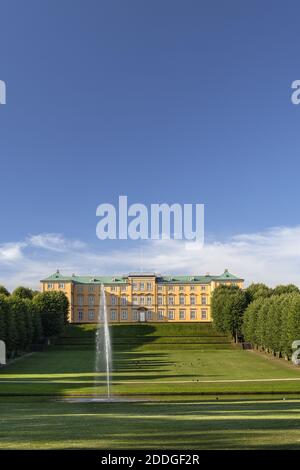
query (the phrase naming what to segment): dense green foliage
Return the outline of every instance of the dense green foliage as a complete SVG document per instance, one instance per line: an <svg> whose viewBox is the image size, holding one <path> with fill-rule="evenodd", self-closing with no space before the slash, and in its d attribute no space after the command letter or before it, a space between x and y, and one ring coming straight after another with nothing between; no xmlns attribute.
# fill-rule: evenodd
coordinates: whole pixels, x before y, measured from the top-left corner
<svg viewBox="0 0 300 470"><path fill-rule="evenodd" d="M63 331L64 326L67 322L67 318L69 305L68 300L64 293L60 291L55 291L51 292L47 291L49 292L40 293L36 295L33 299L33 303L39 312L40 312L42 325L45 336L49 337L54 336L59 336Z"/></svg>
<svg viewBox="0 0 300 470"><path fill-rule="evenodd" d="M50 292L37 294L29 289L21 287L15 290L11 296L5 288L0 288L0 339L5 341L8 356L13 357L33 349L37 344L42 343L48 337L60 335L67 320L67 316L69 307L68 300L64 293L60 292Z"/></svg>
<svg viewBox="0 0 300 470"><path fill-rule="evenodd" d="M29 288L21 286L19 286L13 291L12 295L19 298L26 299L32 299L36 293L36 292Z"/></svg>
<svg viewBox="0 0 300 470"><path fill-rule="evenodd" d="M0 285L0 295L3 294L1 295L9 296L10 294L9 292L4 286Z"/></svg>
<svg viewBox="0 0 300 470"><path fill-rule="evenodd" d="M243 325L243 332L245 340L250 342L256 347L262 350L265 350L279 356L290 357L292 352L291 345L294 340L300 339L300 294L296 290L289 293L284 293L265 298L260 298L249 304L245 311Z"/></svg>
<svg viewBox="0 0 300 470"><path fill-rule="evenodd" d="M249 303L252 302L258 298L263 297L268 297L272 295L273 290L262 283L253 283L246 289L246 293L247 297Z"/></svg>
<svg viewBox="0 0 300 470"><path fill-rule="evenodd" d="M224 334L230 334L234 337L239 338L251 343L255 348L272 353L277 356L290 358L292 351L292 342L300 338L300 291L294 284L284 285L280 285L273 289L269 288L263 284L253 284L243 291L235 287L230 286L220 286L215 289L212 298L212 314L216 330Z"/></svg>
<svg viewBox="0 0 300 470"><path fill-rule="evenodd" d="M216 288L212 297L212 312L214 324L217 331L224 334L231 334L232 338L237 342L241 336L242 330L243 314L248 303L246 292L235 286L220 286Z"/></svg>

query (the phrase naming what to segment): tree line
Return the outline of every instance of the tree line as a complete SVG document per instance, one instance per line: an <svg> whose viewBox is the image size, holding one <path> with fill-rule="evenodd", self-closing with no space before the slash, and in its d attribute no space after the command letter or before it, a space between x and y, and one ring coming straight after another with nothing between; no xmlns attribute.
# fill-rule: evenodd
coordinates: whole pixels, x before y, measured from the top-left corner
<svg viewBox="0 0 300 470"><path fill-rule="evenodd" d="M291 358L292 350L292 342L300 338L300 290L293 284L278 286L272 289L261 283L252 285L243 290L235 286L219 286L213 291L211 307L214 325L217 331L224 334L230 334L235 342L242 341L250 342L256 348L273 354L279 357Z"/></svg>
<svg viewBox="0 0 300 470"><path fill-rule="evenodd" d="M7 355L11 358L32 350L44 343L48 338L58 336L62 333L68 318L69 303L67 298L63 292L57 291L41 293L25 287L18 287L11 294L4 286L0 286L0 339L4 341L6 345Z"/></svg>

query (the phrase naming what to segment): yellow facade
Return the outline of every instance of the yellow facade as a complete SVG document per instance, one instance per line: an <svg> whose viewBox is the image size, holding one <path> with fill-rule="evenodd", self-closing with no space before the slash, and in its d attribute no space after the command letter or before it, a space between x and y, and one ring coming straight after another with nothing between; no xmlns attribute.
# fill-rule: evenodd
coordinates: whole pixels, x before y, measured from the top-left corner
<svg viewBox="0 0 300 470"><path fill-rule="evenodd" d="M73 323L93 323L97 321L99 309L101 283L105 289L109 323L164 322L211 322L211 295L215 287L221 284L243 287L243 279L235 277L226 270L219 276L162 276L152 273L132 273L125 276L108 277L66 276L56 273L41 281L43 292L59 290L63 291L68 298L70 304L69 321Z"/></svg>

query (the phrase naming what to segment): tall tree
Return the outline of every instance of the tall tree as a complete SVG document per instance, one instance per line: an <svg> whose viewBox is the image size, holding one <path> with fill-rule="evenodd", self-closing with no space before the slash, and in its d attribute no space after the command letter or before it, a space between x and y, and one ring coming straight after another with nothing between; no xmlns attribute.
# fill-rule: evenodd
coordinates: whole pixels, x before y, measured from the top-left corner
<svg viewBox="0 0 300 470"><path fill-rule="evenodd" d="M242 335L242 327L243 315L248 303L245 291L235 286L220 286L215 289L212 298L212 314L215 328L220 332L231 335L235 342L238 342Z"/></svg>
<svg viewBox="0 0 300 470"><path fill-rule="evenodd" d="M19 286L13 291L12 295L19 298L24 299L32 299L34 295L34 291L31 289L27 287Z"/></svg>
<svg viewBox="0 0 300 470"><path fill-rule="evenodd" d="M0 295L10 296L10 293L4 286L0 285Z"/></svg>
<svg viewBox="0 0 300 470"><path fill-rule="evenodd" d="M68 299L63 292L58 291L48 292L44 292L37 295L32 300L41 316L42 325L44 333L46 337L59 336L63 331L64 325L67 321L69 305Z"/></svg>
<svg viewBox="0 0 300 470"><path fill-rule="evenodd" d="M266 298L272 295L273 291L273 290L264 284L262 283L253 283L246 288L246 293L248 300L249 303L259 298Z"/></svg>
<svg viewBox="0 0 300 470"><path fill-rule="evenodd" d="M255 346L258 346L257 329L257 320L259 312L262 307L264 301L264 297L259 297L249 304L246 309L244 314L243 321L243 325L242 330L245 340L251 343Z"/></svg>
<svg viewBox="0 0 300 470"><path fill-rule="evenodd" d="M16 328L16 342L17 354L28 349L30 345L30 342L26 325L27 308L26 304L24 300L14 296L10 296L9 301L10 315L14 316Z"/></svg>
<svg viewBox="0 0 300 470"><path fill-rule="evenodd" d="M293 284L290 284L286 285L279 285L275 287L273 291L273 295L279 295L293 293L298 293L299 295L300 291L299 288Z"/></svg>

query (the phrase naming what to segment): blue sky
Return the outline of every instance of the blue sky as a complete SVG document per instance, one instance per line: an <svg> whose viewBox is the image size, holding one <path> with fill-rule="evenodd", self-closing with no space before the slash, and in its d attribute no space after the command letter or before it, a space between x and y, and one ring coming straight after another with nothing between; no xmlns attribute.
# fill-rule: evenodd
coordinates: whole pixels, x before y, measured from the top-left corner
<svg viewBox="0 0 300 470"><path fill-rule="evenodd" d="M26 247L39 263L43 257L31 241L44 234L44 240L77 241L99 256L118 253L127 248L126 243L98 241L96 237L96 206L103 202L116 203L119 193L128 195L129 201L147 204L159 202L205 203L206 240L224 243L241 234L269 233L270 227L297 227L299 223L299 179L300 161L299 142L300 108L291 104L291 82L300 78L298 46L300 5L298 1L252 0L154 0L148 1L86 0L1 0L0 77L7 85L7 105L0 106L1 216L0 243L3 249L16 249L22 257ZM0 280L7 276L7 258L0 256ZM30 279L41 274L33 266ZM8 268L15 273L21 267L17 264ZM186 265L174 265L177 271L187 269ZM68 260L65 269L73 267Z"/></svg>

